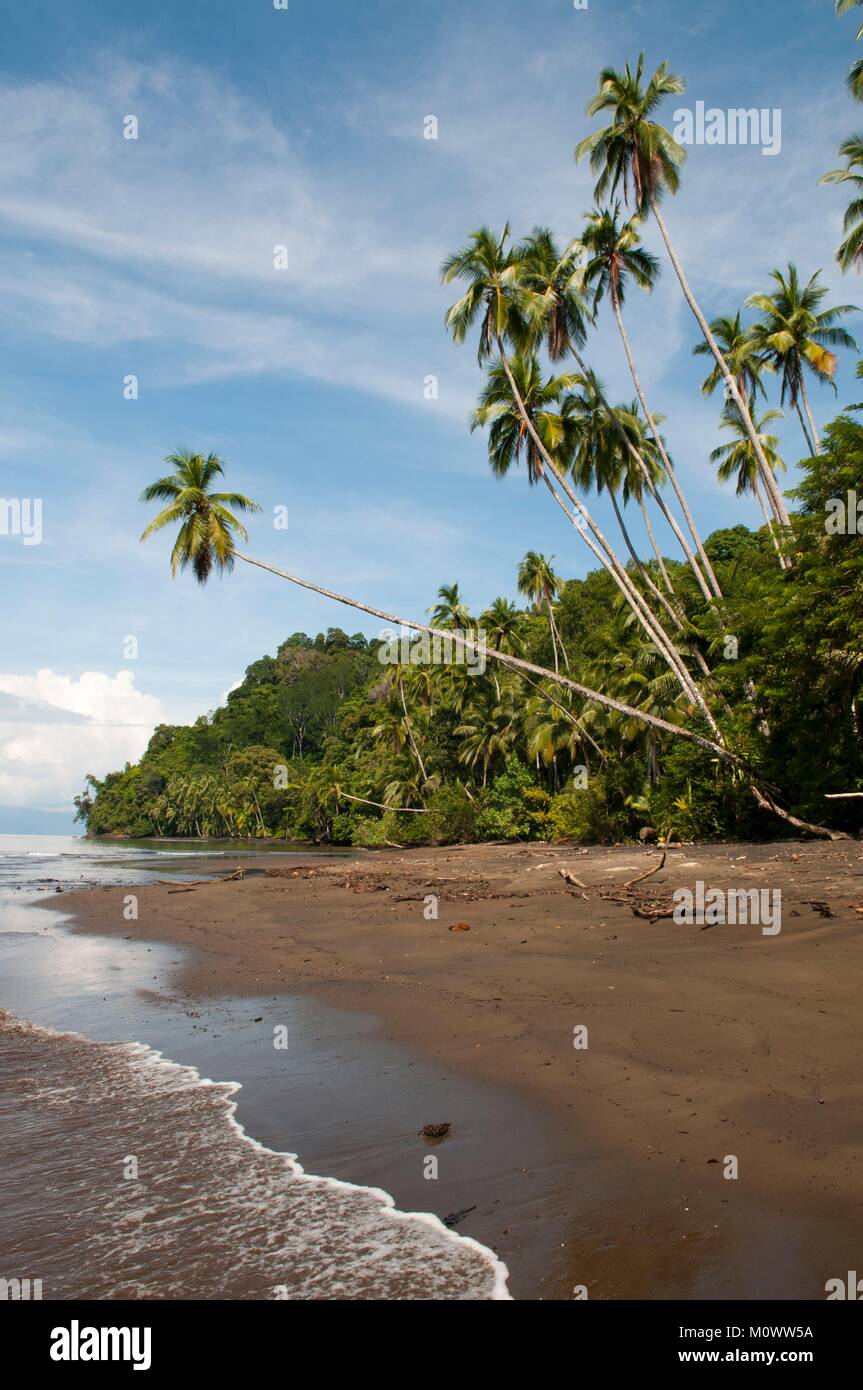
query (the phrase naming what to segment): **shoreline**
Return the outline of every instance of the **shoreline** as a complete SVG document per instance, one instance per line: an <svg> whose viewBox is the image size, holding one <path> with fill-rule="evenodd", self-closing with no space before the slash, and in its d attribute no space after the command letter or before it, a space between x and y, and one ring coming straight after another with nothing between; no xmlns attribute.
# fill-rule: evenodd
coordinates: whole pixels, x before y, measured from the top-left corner
<svg viewBox="0 0 863 1390"><path fill-rule="evenodd" d="M852 1173L861 1117L853 980L863 924L850 903L863 903L863 856L857 844L782 844L684 847L648 885L656 895L701 876L713 883L778 885L786 898L782 934L769 940L740 925L711 931L637 919L626 905L599 895L657 863L656 854L636 848L580 850L555 846L486 846L391 852L287 867L267 875L266 854L239 882L208 882L188 892L157 885L138 889L140 920L126 923L118 909L123 889L87 889L53 897L50 905L75 915L74 931L175 943L194 950L174 971L173 985L195 1000L268 992L302 994L377 1016L386 1036L475 1080L510 1089L546 1111L558 1135L555 1210L545 1198L533 1221L561 1251L560 1271L532 1267L528 1227L518 1232L519 1251L499 1250L523 1296L571 1297L574 1285L586 1285L591 1297L819 1298L827 1278L855 1266L852 1231L862 1212ZM424 901L433 892L439 897L439 920L424 919ZM721 1180L727 1154L739 1160L739 1180ZM572 1049L572 1029L588 1026L588 1049ZM565 866L586 885L586 895L560 880ZM809 903L828 901L829 918Z"/></svg>

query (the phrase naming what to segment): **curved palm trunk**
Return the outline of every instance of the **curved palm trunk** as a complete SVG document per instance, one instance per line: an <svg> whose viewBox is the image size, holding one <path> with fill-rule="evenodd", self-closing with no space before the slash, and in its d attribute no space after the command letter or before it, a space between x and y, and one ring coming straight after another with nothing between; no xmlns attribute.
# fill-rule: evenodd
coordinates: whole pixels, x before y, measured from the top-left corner
<svg viewBox="0 0 863 1390"><path fill-rule="evenodd" d="M402 681L400 675L398 681L398 685L409 741L421 771L424 781L428 780L424 764L414 737L410 719L408 713Z"/></svg>
<svg viewBox="0 0 863 1390"><path fill-rule="evenodd" d="M808 419L811 432L811 439L814 444L814 454L820 453L820 441L812 412L809 403L805 385L805 380L801 369L800 380L800 390L806 415Z"/></svg>
<svg viewBox="0 0 863 1390"><path fill-rule="evenodd" d="M626 546L645 584L654 596L662 605L676 626L680 627L680 619L665 596L654 582L637 553L634 547L613 489L608 489L617 521Z"/></svg>
<svg viewBox="0 0 863 1390"><path fill-rule="evenodd" d="M655 195L650 193L650 205L685 298L695 318L743 420L749 440L752 446L771 506L778 521L782 526L790 529L790 517L772 471L766 457L746 403L689 285L658 206ZM783 555L783 565L788 568L790 562Z"/></svg>
<svg viewBox="0 0 863 1390"><path fill-rule="evenodd" d="M551 680L599 705L685 741L713 754L724 763L737 768L752 779L752 772L745 759L722 744L594 690L558 673L553 673L523 659L488 648L471 638L458 636L453 638L471 652L500 661L509 668L525 671L544 679ZM255 558L233 551L236 558L305 589L378 618L389 625L399 625L434 636L441 635L441 630L381 610L279 569ZM806 829L821 838L834 839L848 839L844 833L805 823L779 807L751 781L751 789L759 805L799 828Z"/></svg>
<svg viewBox="0 0 863 1390"><path fill-rule="evenodd" d="M643 519L650 543L652 548L667 591L670 595L675 596L675 592L667 571L666 566L651 525L643 494L638 498Z"/></svg>
<svg viewBox="0 0 863 1390"><path fill-rule="evenodd" d="M708 577L714 596L721 599L722 593L686 499L662 440L642 387L622 315L617 284L612 278L611 285L612 305L629 367L638 398L662 459L664 467L679 503L705 572ZM688 562L708 601L712 598L706 587L703 576L676 525L668 514L667 518L684 550ZM652 478L648 478L652 493L655 491Z"/></svg>

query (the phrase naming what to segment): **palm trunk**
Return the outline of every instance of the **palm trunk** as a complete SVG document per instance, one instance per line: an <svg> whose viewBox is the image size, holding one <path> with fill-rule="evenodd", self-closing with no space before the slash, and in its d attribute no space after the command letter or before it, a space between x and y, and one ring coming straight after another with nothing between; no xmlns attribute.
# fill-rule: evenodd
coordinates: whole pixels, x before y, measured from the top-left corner
<svg viewBox="0 0 863 1390"><path fill-rule="evenodd" d="M799 398L795 403L795 407L804 437L809 457L813 457L816 453L801 407Z"/></svg>
<svg viewBox="0 0 863 1390"><path fill-rule="evenodd" d="M662 440L642 387L622 315L617 284L611 280L611 295L614 312L638 398L662 459L665 470L674 490L715 597L722 599L722 593L686 499ZM668 513L668 518L683 548L691 568L707 600L712 601L703 576L676 525ZM649 481L653 492L652 477Z"/></svg>
<svg viewBox="0 0 863 1390"><path fill-rule="evenodd" d="M812 412L809 403L805 385L805 380L801 369L800 382L800 390L806 414L808 419L811 432L811 437L815 447L813 452L816 454L820 453L820 441Z"/></svg>
<svg viewBox="0 0 863 1390"><path fill-rule="evenodd" d="M772 471L765 455L746 402L724 358L704 316L691 290L660 211L655 196L651 191L650 205L685 298L695 318L722 375L729 393L734 400L743 420L773 510L779 524L790 529L790 517ZM790 563L783 557L786 566Z"/></svg>
<svg viewBox="0 0 863 1390"><path fill-rule="evenodd" d="M553 654L555 673L559 672L559 666L557 644L555 626L553 614L549 597L545 595L547 605L553 649Z"/></svg>
<svg viewBox="0 0 863 1390"><path fill-rule="evenodd" d="M770 514L766 503L757 477L753 477L753 490L760 506L765 523L778 555L781 557L781 549L775 531L773 518Z"/></svg>
<svg viewBox="0 0 863 1390"><path fill-rule="evenodd" d="M468 651L496 660L513 669L525 671L556 683L594 703L690 743L712 754L724 763L737 768L751 779L752 771L744 759L724 745L590 688L558 673L553 673L523 659L486 647L472 638L457 636L456 640ZM234 551L233 555L242 561L317 594L375 617L388 625L401 626L433 636L446 634L431 626L402 618L288 573L266 563ZM772 798L764 795L752 780L750 787L759 805L799 828L805 828L822 839L848 839L844 833L805 823L776 805Z"/></svg>
<svg viewBox="0 0 863 1390"><path fill-rule="evenodd" d="M648 537L656 559L659 569L668 593L673 597L675 592L666 568L665 563L652 528L643 495L641 493L638 499Z"/></svg>
<svg viewBox="0 0 863 1390"><path fill-rule="evenodd" d="M617 521L626 546L638 571L649 590L662 605L676 626L680 627L680 618L650 576L634 547L613 489L608 489Z"/></svg>
<svg viewBox="0 0 863 1390"><path fill-rule="evenodd" d="M400 675L397 681L407 729L410 744L419 765L424 781L428 780L423 761L416 743L414 737L406 703L402 681Z"/></svg>

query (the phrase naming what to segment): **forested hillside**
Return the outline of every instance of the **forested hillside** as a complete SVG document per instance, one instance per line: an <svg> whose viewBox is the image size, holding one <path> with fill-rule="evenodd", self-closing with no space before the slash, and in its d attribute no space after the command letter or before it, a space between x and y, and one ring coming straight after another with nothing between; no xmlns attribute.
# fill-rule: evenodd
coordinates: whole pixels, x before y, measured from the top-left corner
<svg viewBox="0 0 863 1390"><path fill-rule="evenodd" d="M744 776L709 753L552 683L490 661L481 673L464 662L380 661L381 640L332 629L313 639L298 633L252 664L223 707L187 726L157 728L140 763L91 781L77 808L91 835L273 836L342 844L372 845L516 838L621 839L647 823L685 838L777 836L790 829L759 807ZM826 430L821 454L803 462L804 482L793 496L794 569L779 569L770 532L739 526L712 534L705 547L723 595L720 615L702 596L687 565L664 559L665 568L688 615L687 650L709 663L713 706L761 784L803 819L853 831L863 825L863 800L827 800L824 794L863 789L863 730L860 701L863 672L863 539L850 525L830 528L831 502L863 494L863 427L844 414ZM529 552L518 574L519 601L497 597L482 614L468 614L456 585L441 587L431 623L442 631L484 633L488 647L526 658L678 726L699 727L696 716L606 571L597 569L584 580L561 580L546 557ZM658 583L658 562L645 569Z"/></svg>

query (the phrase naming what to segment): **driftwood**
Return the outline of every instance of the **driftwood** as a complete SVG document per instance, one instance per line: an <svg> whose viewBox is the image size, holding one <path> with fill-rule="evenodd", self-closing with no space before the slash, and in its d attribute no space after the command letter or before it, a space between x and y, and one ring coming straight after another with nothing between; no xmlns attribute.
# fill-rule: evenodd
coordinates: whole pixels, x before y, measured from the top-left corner
<svg viewBox="0 0 863 1390"><path fill-rule="evenodd" d="M630 904L632 912L635 916L653 923L660 919L673 917L674 911L674 907L666 908L660 908L657 904L646 908L634 902Z"/></svg>
<svg viewBox="0 0 863 1390"><path fill-rule="evenodd" d="M566 883L581 889L586 889L587 885L582 882L573 874L569 871L564 869L560 869L559 873Z"/></svg>
<svg viewBox="0 0 863 1390"><path fill-rule="evenodd" d="M623 887L627 889L659 872L665 865L667 855L667 851L663 850L660 862L652 868L633 879L626 882Z"/></svg>

